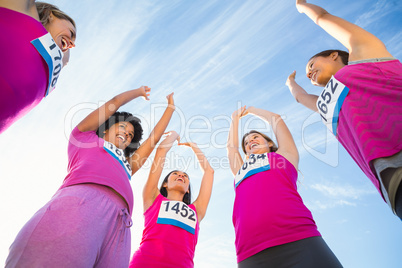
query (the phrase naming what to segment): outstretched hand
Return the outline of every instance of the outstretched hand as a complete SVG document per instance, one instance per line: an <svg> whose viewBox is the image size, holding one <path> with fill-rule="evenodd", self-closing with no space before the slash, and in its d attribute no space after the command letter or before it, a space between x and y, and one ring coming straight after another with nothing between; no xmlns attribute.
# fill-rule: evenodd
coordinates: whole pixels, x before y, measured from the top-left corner
<svg viewBox="0 0 402 268"><path fill-rule="evenodd" d="M296 71L293 71L288 77L286 83L285 83L289 88L291 84L292 81L293 83L295 80L296 75Z"/></svg>
<svg viewBox="0 0 402 268"><path fill-rule="evenodd" d="M173 98L174 92L173 92L168 95L166 97L168 101L168 105L170 108L175 109L174 100Z"/></svg>
<svg viewBox="0 0 402 268"><path fill-rule="evenodd" d="M160 148L170 150L170 149L173 145L176 140L179 142L180 142L180 137L176 131L170 131L163 134L166 135L164 139L160 144L158 148Z"/></svg>
<svg viewBox="0 0 402 268"><path fill-rule="evenodd" d="M299 13L303 13L301 9L302 5L307 3L306 0L296 0L296 7Z"/></svg>
<svg viewBox="0 0 402 268"><path fill-rule="evenodd" d="M143 96L145 100L149 100L149 99L151 88L150 88L147 86L142 86L137 90L140 90L141 94L141 96Z"/></svg>
<svg viewBox="0 0 402 268"><path fill-rule="evenodd" d="M242 106L244 107L241 107L237 110L232 113L232 120L235 119L241 119L239 118L243 117L248 114L248 112L246 106Z"/></svg>
<svg viewBox="0 0 402 268"><path fill-rule="evenodd" d="M186 142L180 143L179 141L178 145L181 146L187 146L191 148L197 147L197 144L192 142Z"/></svg>

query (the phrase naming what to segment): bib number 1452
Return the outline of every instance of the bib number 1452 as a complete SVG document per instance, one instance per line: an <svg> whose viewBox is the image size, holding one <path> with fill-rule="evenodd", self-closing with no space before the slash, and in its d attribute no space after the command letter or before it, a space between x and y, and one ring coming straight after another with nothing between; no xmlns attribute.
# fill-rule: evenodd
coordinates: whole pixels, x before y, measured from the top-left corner
<svg viewBox="0 0 402 268"><path fill-rule="evenodd" d="M157 223L162 224L167 224L176 226L181 228L193 234L195 233L195 229L197 222L197 217L195 211L183 202L179 201L166 200L162 201L158 216Z"/></svg>

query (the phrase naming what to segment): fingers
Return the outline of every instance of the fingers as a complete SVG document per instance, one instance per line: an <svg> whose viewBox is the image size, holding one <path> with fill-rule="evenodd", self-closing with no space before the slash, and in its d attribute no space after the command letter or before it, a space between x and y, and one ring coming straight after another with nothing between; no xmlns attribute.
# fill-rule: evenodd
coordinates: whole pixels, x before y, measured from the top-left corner
<svg viewBox="0 0 402 268"><path fill-rule="evenodd" d="M151 88L147 86L141 86L140 89L142 90L142 94L145 99L145 100L149 100Z"/></svg>
<svg viewBox="0 0 402 268"><path fill-rule="evenodd" d="M291 81L295 81L296 73L296 71L293 71L288 77L285 84L289 86L291 82Z"/></svg>
<svg viewBox="0 0 402 268"><path fill-rule="evenodd" d="M178 146L181 146L194 147L196 144L192 142L186 142L180 143L179 141Z"/></svg>
<svg viewBox="0 0 402 268"><path fill-rule="evenodd" d="M169 100L171 98L173 98L174 92L171 93L165 97Z"/></svg>

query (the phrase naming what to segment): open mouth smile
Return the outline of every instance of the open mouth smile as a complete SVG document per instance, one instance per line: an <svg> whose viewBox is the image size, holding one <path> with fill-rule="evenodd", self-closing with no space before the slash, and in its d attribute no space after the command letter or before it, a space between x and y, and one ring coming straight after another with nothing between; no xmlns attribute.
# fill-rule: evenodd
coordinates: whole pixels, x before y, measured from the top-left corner
<svg viewBox="0 0 402 268"><path fill-rule="evenodd" d="M118 140L119 138L123 143L127 140L126 139L123 135L119 134L120 135L117 135Z"/></svg>

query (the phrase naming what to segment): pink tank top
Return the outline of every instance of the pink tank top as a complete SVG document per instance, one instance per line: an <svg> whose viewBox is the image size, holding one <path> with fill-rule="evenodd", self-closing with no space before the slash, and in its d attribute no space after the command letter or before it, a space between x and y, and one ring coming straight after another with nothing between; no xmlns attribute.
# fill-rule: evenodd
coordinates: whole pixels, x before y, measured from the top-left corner
<svg viewBox="0 0 402 268"><path fill-rule="evenodd" d="M129 211L131 216L133 205L133 194L130 183L131 175L128 170L127 163L124 162L125 158L122 150L112 146L112 145L96 135L95 131L81 132L76 126L73 130L70 136L68 148L68 174L60 188L83 183L93 183L107 186L113 189L123 197L128 205Z"/></svg>
<svg viewBox="0 0 402 268"><path fill-rule="evenodd" d="M143 235L139 249L134 254L129 267L136 268L165 267L163 268L185 268L194 267L193 259L196 245L198 239L199 225L194 204L188 205L182 202L170 200L159 194L150 208L144 213L145 219Z"/></svg>
<svg viewBox="0 0 402 268"><path fill-rule="evenodd" d="M372 166L371 161L378 158L388 157L402 151L402 64L397 60L392 60L383 62L372 62L355 64L346 66L336 73L335 78L350 89L339 114L339 121L337 138L379 191L381 193L379 183Z"/></svg>
<svg viewBox="0 0 402 268"><path fill-rule="evenodd" d="M0 8L0 87L1 91L0 104L0 133L6 130L9 126L27 113L41 101L44 97L47 89L49 68L46 63L30 41L32 41L48 33L41 23L33 18L24 14L4 8Z"/></svg>
<svg viewBox="0 0 402 268"><path fill-rule="evenodd" d="M233 212L233 221L236 238L235 243L237 255L237 261L240 262L265 249L276 246L315 236L320 236L311 213L303 203L303 201L297 191L297 172L293 165L285 158L275 152L267 154L269 162L269 170L263 169L259 173L251 172L252 175L242 180L235 189L235 200Z"/></svg>

